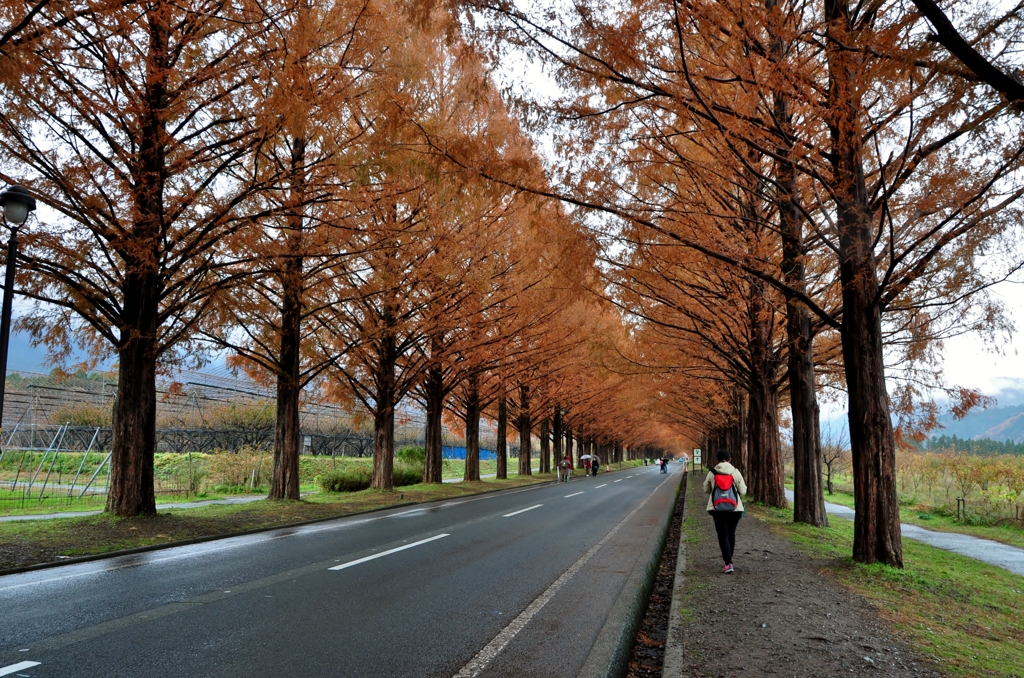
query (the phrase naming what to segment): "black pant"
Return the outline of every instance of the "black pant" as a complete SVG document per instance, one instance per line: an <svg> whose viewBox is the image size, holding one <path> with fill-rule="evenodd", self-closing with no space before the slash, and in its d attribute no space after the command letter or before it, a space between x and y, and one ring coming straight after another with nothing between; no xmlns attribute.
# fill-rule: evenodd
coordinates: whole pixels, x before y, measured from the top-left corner
<svg viewBox="0 0 1024 678"><path fill-rule="evenodd" d="M714 521L723 560L725 564L731 564L735 548L735 534L737 525L740 519L743 515L741 511L709 511Z"/></svg>

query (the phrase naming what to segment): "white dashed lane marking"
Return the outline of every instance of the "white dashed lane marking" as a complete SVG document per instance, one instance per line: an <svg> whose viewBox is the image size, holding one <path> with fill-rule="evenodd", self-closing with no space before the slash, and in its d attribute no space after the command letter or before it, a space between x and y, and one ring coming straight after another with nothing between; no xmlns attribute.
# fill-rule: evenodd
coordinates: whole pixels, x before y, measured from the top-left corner
<svg viewBox="0 0 1024 678"><path fill-rule="evenodd" d="M526 508L504 515L503 517L510 517L532 510L538 508L542 506L542 504L538 504L533 506Z"/></svg>
<svg viewBox="0 0 1024 678"><path fill-rule="evenodd" d="M435 536L395 548L376 554L344 563L328 568L330 570L339 570L344 569L385 556L421 545L430 542L449 536L449 534L440 534Z"/></svg>

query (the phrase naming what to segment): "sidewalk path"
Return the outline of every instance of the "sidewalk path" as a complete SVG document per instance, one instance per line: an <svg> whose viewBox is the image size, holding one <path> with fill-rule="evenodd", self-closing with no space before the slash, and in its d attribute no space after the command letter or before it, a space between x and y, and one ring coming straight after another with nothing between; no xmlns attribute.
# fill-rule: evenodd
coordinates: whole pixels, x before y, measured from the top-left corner
<svg viewBox="0 0 1024 678"><path fill-rule="evenodd" d="M904 537L925 543L931 546L963 555L1007 570L1024 576L1024 549L1003 544L995 541L957 533L939 532L930 530L914 525L901 523L901 529ZM827 514L853 521L855 515L854 510L848 507L827 502L825 504ZM787 500L793 501L793 491L786 489Z"/></svg>
<svg viewBox="0 0 1024 678"><path fill-rule="evenodd" d="M787 538L774 534L763 521L747 516L738 523L734 575L722 575L722 561L712 520L704 510L707 500L698 477L690 481L686 507L684 580L674 604L686 615L669 623L681 624L682 647L676 649L678 661L661 673L664 678L712 678L744 676L870 676L876 678L938 678L940 674L914 650L904 644L868 601L844 588L822 570L820 563L800 552Z"/></svg>

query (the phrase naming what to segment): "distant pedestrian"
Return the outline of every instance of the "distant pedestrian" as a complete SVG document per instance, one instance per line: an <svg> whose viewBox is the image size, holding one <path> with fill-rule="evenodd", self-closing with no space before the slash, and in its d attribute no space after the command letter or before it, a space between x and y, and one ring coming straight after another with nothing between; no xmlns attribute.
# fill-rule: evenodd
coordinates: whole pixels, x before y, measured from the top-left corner
<svg viewBox="0 0 1024 678"><path fill-rule="evenodd" d="M572 469L572 462L570 456L566 455L559 465L560 482L568 482Z"/></svg>
<svg viewBox="0 0 1024 678"><path fill-rule="evenodd" d="M599 456L595 455L590 459L592 475L596 476L598 473L600 461Z"/></svg>
<svg viewBox="0 0 1024 678"><path fill-rule="evenodd" d="M659 459L659 464L661 473L667 473L668 458L663 457Z"/></svg>
<svg viewBox="0 0 1024 678"><path fill-rule="evenodd" d="M734 574L733 557L735 550L735 535L737 526L744 513L741 495L746 493L747 488L740 471L729 463L731 455L727 449L719 449L716 455L718 463L707 475L703 484L704 491L710 495L706 510L713 518L724 564L723 573Z"/></svg>

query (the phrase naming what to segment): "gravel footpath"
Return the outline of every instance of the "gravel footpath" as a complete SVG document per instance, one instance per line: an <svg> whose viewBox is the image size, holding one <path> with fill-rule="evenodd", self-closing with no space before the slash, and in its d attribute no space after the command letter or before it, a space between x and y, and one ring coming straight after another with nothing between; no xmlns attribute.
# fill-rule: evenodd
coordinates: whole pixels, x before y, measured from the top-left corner
<svg viewBox="0 0 1024 678"><path fill-rule="evenodd" d="M897 640L891 629L865 600L841 587L781 537L775 536L763 522L747 513L738 525L734 575L722 575L722 562L712 521L705 511L706 499L701 488L702 474L693 474L689 484L683 535L686 547L686 566L681 605L684 676L717 677L774 675L799 677L844 675L887 676L941 676L933 666Z"/></svg>

